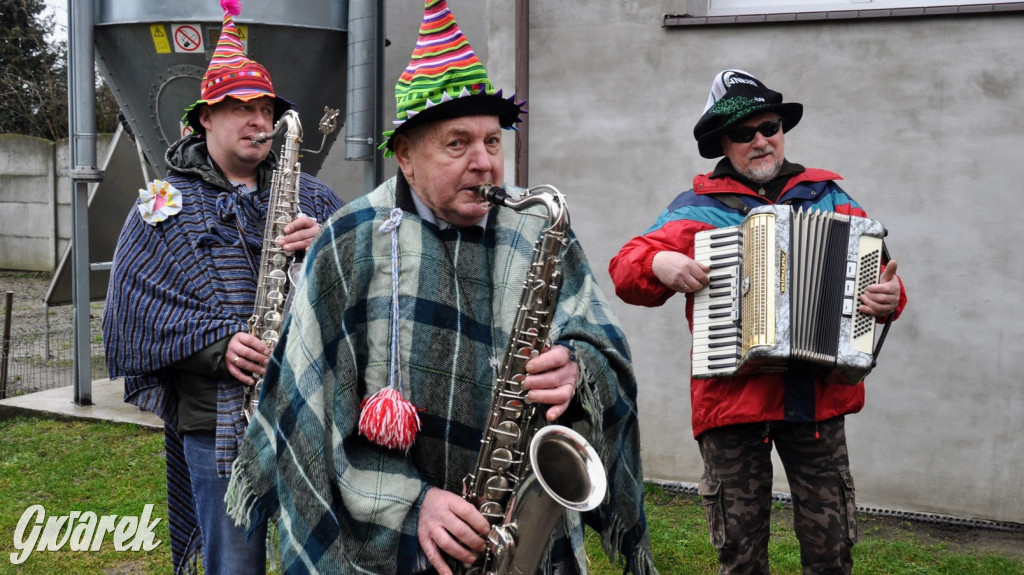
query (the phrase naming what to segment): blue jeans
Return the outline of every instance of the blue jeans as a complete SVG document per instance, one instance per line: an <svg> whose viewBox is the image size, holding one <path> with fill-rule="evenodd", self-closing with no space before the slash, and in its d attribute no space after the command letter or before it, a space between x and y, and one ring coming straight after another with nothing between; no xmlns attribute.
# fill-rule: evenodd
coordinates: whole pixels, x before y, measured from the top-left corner
<svg viewBox="0 0 1024 575"><path fill-rule="evenodd" d="M206 575L264 575L266 571L266 526L259 527L247 540L244 531L236 526L227 514L224 500L230 478L217 476L214 433L190 432L183 435L185 456L189 468L196 515L200 530L203 547L203 564Z"/></svg>

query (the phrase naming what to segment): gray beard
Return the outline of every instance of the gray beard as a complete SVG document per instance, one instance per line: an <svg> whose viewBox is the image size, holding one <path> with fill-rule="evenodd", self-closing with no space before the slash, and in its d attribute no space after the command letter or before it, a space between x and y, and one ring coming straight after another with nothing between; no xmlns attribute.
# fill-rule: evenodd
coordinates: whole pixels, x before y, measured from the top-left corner
<svg viewBox="0 0 1024 575"><path fill-rule="evenodd" d="M761 168L748 168L739 171L750 180L755 183L762 184L768 182L778 175L782 165L781 161L777 161L771 165L765 166Z"/></svg>

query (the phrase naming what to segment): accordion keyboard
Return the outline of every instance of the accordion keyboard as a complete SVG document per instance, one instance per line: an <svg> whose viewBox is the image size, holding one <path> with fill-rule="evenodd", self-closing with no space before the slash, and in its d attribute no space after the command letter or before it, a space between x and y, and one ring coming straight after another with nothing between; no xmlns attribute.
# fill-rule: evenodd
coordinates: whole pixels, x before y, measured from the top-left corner
<svg viewBox="0 0 1024 575"><path fill-rule="evenodd" d="M693 373L709 375L734 372L741 357L742 336L739 324L740 306L739 293L742 256L742 227L736 226L698 233L695 239L695 260L711 265L709 285L694 296L692 329L693 333L692 365Z"/></svg>

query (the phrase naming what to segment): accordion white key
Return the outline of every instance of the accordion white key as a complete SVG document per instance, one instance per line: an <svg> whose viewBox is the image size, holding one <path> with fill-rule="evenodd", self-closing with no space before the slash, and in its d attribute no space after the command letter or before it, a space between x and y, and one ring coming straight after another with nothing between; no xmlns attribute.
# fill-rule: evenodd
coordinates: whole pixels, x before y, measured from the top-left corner
<svg viewBox="0 0 1024 575"><path fill-rule="evenodd" d="M874 368L875 317L859 312L859 299L868 285L877 283L883 258L883 239L887 232L881 223L870 219L829 212L794 211L789 205L769 205L753 209L740 225L700 232L695 235L694 260L711 265L710 284L694 294L693 325L692 376L699 379L763 372L781 372L796 368L819 370L828 380L854 384L860 381Z"/></svg>

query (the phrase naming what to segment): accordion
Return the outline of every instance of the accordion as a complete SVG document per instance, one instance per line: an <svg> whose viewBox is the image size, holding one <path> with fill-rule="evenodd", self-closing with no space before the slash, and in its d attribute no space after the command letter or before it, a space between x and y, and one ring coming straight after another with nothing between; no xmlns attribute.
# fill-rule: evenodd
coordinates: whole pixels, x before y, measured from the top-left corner
<svg viewBox="0 0 1024 575"><path fill-rule="evenodd" d="M740 225L700 232L695 235L694 259L711 266L709 285L694 294L692 329L693 337L692 374L695 379L801 369L819 372L829 381L854 384L862 380L875 365L875 317L859 312L859 299L868 285L877 283L883 258L885 230L881 223L865 218L829 212L795 210L786 204L753 208Z"/></svg>

